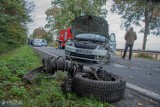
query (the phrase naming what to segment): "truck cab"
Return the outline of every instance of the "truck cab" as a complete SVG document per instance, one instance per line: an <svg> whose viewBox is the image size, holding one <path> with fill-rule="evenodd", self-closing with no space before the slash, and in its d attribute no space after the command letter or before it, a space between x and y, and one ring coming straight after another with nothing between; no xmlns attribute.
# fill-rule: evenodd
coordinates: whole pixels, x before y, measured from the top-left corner
<svg viewBox="0 0 160 107"><path fill-rule="evenodd" d="M65 44L68 40L69 39L73 38L71 31L71 28L66 28L68 29L61 30L59 31L58 42L58 48L60 49L64 49L65 48Z"/></svg>

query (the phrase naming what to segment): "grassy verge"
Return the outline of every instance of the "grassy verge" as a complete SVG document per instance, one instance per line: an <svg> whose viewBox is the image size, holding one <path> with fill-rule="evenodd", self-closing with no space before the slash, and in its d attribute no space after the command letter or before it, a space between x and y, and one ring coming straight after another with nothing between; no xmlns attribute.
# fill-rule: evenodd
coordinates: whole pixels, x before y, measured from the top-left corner
<svg viewBox="0 0 160 107"><path fill-rule="evenodd" d="M143 54L138 54L134 56L137 58L141 58L150 60L154 60L155 59L151 56L153 55Z"/></svg>
<svg viewBox="0 0 160 107"><path fill-rule="evenodd" d="M45 79L42 77L46 76L45 74L39 75L35 81L30 85L28 85L22 82L21 79L25 73L41 64L39 58L33 51L30 47L26 46L24 46L20 48L1 56L0 57L0 101L4 100L7 101L17 102L21 103L25 107L112 107L111 105L107 103L103 103L93 99L81 98L77 97L74 93L68 93L67 95L63 94L63 93L60 88L60 84L66 74L62 72L57 72L54 79Z"/></svg>
<svg viewBox="0 0 160 107"><path fill-rule="evenodd" d="M155 60L154 59L153 55L146 54L142 54L134 53L132 54L133 58L139 58L151 60ZM121 53L120 52L116 52L116 56L120 56L121 58ZM126 55L128 57L129 56L128 53L129 55L128 51Z"/></svg>

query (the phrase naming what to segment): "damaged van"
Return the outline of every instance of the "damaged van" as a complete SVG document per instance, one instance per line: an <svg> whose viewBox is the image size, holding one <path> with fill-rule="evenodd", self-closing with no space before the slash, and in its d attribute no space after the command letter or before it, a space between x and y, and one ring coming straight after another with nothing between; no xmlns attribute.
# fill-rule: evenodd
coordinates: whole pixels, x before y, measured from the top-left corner
<svg viewBox="0 0 160 107"><path fill-rule="evenodd" d="M81 16L72 21L71 31L73 35L73 39L68 40L66 43L65 52L65 56L67 57L81 59L95 61L97 62L102 61L107 61L110 59L111 55L115 54L116 48L116 40L114 32L109 35L108 22L104 19L99 17L93 16Z"/></svg>

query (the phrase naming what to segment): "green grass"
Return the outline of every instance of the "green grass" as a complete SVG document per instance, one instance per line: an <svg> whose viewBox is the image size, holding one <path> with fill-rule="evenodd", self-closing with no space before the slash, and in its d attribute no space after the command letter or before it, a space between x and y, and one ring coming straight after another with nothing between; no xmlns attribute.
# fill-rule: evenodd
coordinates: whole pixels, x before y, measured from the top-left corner
<svg viewBox="0 0 160 107"><path fill-rule="evenodd" d="M21 81L21 79L26 72L41 65L41 60L40 62L39 58L33 51L30 47L26 46L22 46L22 47L10 52L5 54L1 54L0 59L0 101L2 100L16 102L23 104L24 107L112 107L110 104L103 102L98 101L94 99L82 98L79 97L72 93L65 94L61 91L60 84L66 75L64 72L57 72L53 79L44 79L43 77L47 76L44 74L39 75L31 85L26 84Z"/></svg>

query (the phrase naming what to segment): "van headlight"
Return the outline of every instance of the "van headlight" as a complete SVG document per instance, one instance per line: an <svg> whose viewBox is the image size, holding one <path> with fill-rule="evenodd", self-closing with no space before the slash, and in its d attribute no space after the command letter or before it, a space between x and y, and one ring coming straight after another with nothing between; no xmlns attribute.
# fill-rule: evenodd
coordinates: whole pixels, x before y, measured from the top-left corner
<svg viewBox="0 0 160 107"><path fill-rule="evenodd" d="M68 41L67 44L69 46L74 46L74 43L70 41Z"/></svg>
<svg viewBox="0 0 160 107"><path fill-rule="evenodd" d="M105 50L105 47L103 45L99 45L98 50Z"/></svg>

